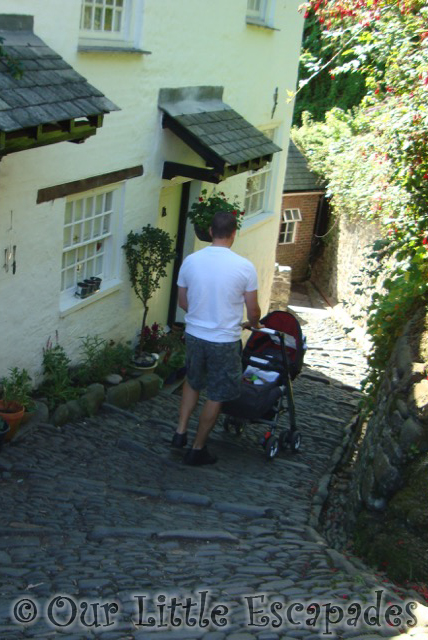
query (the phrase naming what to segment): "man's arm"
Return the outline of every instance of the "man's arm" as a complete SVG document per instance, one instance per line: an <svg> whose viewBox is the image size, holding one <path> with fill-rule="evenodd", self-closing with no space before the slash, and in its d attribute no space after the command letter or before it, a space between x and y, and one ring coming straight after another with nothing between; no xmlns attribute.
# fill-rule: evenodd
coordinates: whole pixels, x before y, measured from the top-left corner
<svg viewBox="0 0 428 640"><path fill-rule="evenodd" d="M180 308L187 312L188 310L187 289L188 288L178 286L178 304Z"/></svg>
<svg viewBox="0 0 428 640"><path fill-rule="evenodd" d="M253 327L258 329L259 323L261 312L258 302L257 290L253 291L247 292L244 293L244 299L247 312L248 322L244 323L242 327L247 328Z"/></svg>

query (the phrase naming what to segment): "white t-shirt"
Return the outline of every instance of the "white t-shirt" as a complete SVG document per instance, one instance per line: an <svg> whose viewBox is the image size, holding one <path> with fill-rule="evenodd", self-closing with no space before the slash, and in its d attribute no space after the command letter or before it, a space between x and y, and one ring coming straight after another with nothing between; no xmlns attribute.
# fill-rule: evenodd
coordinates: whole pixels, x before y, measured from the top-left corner
<svg viewBox="0 0 428 640"><path fill-rule="evenodd" d="M225 247L209 246L186 257L181 266L177 282L178 286L187 288L188 310L185 317L186 327L186 332L196 337L214 342L231 342L240 339L244 305L244 293L254 291L258 288L256 270L251 262Z"/></svg>

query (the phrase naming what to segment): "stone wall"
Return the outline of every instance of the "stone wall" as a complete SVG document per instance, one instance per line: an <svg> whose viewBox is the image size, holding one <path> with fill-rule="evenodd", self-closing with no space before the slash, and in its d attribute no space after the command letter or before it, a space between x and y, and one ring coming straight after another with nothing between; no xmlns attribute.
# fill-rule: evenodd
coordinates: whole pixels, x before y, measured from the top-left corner
<svg viewBox="0 0 428 640"><path fill-rule="evenodd" d="M428 484L428 389L426 347L428 339L428 321L423 308L407 325L404 333L398 340L380 390L374 412L365 426L354 469L349 508L350 529L355 535L357 550L377 565L387 569L392 578L399 580L413 579L425 580L428 573L428 503L426 497L426 488Z"/></svg>
<svg viewBox="0 0 428 640"><path fill-rule="evenodd" d="M292 272L291 268L287 266L283 266L276 264L270 299L269 311L278 310L286 311L290 296Z"/></svg>
<svg viewBox="0 0 428 640"><path fill-rule="evenodd" d="M370 278L364 272L367 266L367 253L375 240L380 237L380 229L377 224L366 220L351 220L343 215L339 219L331 218L329 226L330 232L325 237L319 254L312 266L311 280L328 301L332 304L343 308L348 315L355 317L361 316L357 321L363 328L365 315L363 310L367 308L371 297ZM358 295L355 289L360 289L364 292Z"/></svg>

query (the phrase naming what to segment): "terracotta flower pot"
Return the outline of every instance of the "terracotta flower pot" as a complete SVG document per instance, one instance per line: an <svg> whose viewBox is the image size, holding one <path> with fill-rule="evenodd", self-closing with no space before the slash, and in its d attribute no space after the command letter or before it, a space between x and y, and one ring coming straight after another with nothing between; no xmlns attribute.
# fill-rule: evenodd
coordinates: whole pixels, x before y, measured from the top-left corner
<svg viewBox="0 0 428 640"><path fill-rule="evenodd" d="M0 416L9 426L9 431L5 437L5 441L10 441L15 435L21 423L22 419L24 415L24 408L20 405L13 403L6 405L0 400Z"/></svg>

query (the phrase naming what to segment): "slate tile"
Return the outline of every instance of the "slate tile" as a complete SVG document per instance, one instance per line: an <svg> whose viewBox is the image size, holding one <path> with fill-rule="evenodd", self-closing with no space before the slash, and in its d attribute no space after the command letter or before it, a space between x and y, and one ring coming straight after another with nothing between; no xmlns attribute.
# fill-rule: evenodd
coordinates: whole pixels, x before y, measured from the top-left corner
<svg viewBox="0 0 428 640"><path fill-rule="evenodd" d="M20 127L19 123L14 119L12 115L6 112L0 112L0 131L13 131L19 129Z"/></svg>
<svg viewBox="0 0 428 640"><path fill-rule="evenodd" d="M1 97L9 106L8 108L24 107L27 103L25 99L19 94L19 90L10 89L6 89L1 92Z"/></svg>
<svg viewBox="0 0 428 640"><path fill-rule="evenodd" d="M29 106L41 104L44 100L40 96L33 88L20 88L15 90L15 95L21 97L25 105Z"/></svg>

